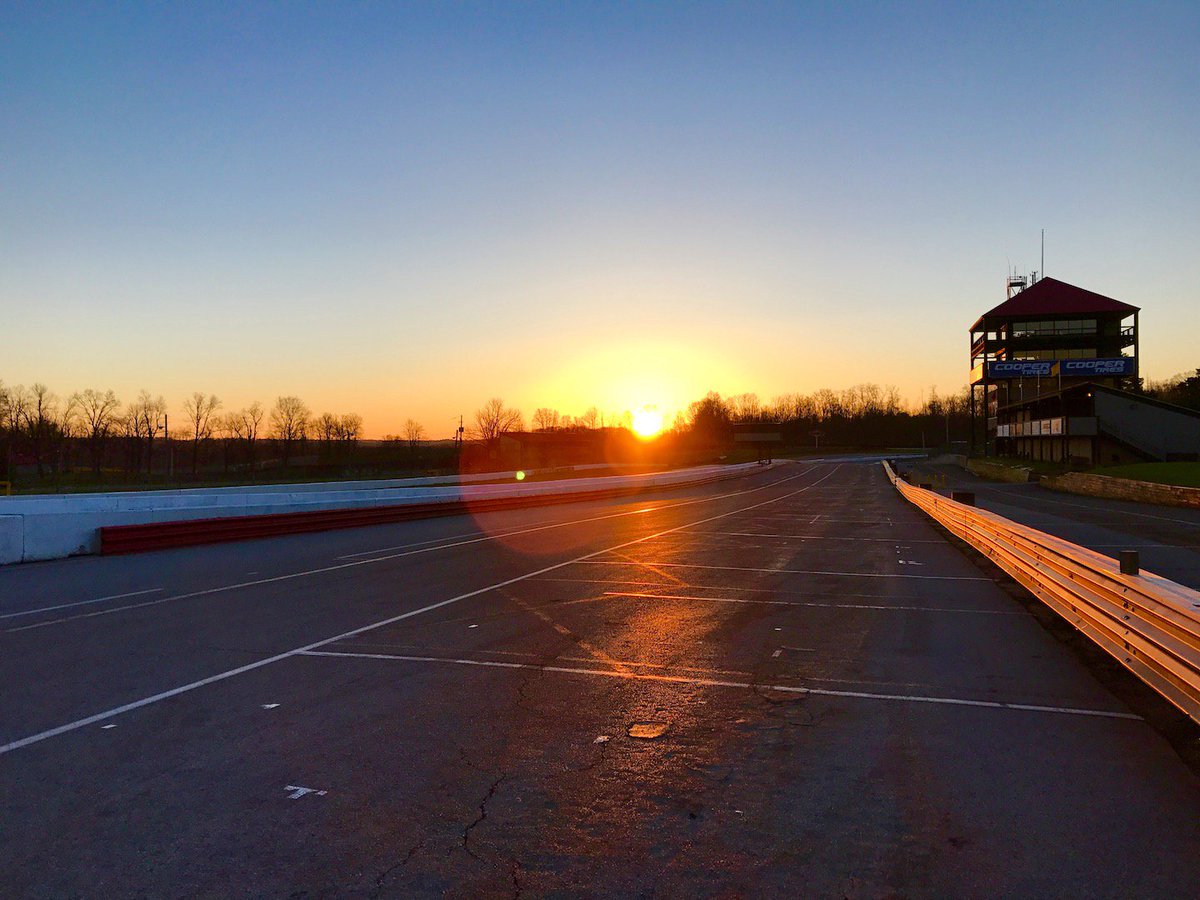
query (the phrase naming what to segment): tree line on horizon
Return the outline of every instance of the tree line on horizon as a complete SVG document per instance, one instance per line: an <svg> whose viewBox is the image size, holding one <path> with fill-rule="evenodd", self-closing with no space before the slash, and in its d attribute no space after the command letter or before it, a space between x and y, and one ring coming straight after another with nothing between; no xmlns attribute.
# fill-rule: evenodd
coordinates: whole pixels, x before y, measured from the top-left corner
<svg viewBox="0 0 1200 900"><path fill-rule="evenodd" d="M1152 398L1194 410L1200 410L1200 367L1190 373L1183 373L1158 381L1146 379L1141 382L1139 389Z"/></svg>
<svg viewBox="0 0 1200 900"><path fill-rule="evenodd" d="M214 393L194 392L182 402L182 416L172 424L166 399L143 389L134 400L124 405L113 390L86 389L61 397L43 384L7 386L0 381L0 441L7 480L12 480L15 460L32 468L39 479L86 463L96 478L114 463L128 476L153 475L156 445L185 443L190 459L179 461L195 478L203 463L212 463L213 446L219 447L222 468L251 471L264 462L263 441L285 469L310 442L316 442L320 462L345 463L363 437L363 419L356 413L314 415L306 403L294 395L280 395L269 410L260 401L229 411ZM721 439L721 430L735 423L770 420L788 423L857 419L897 413L904 408L896 388L865 384L839 392L824 389L811 394L787 394L763 404L753 393L722 398L713 392L679 413L665 433L677 439L692 435L706 443ZM575 416L547 407L535 409L529 427L538 432L584 432L602 429L632 429L631 412L607 412L593 405ZM524 413L494 396L477 409L464 437L487 445L502 435L526 430ZM383 441L415 448L427 440L424 425L409 417L401 435L385 434ZM931 394L930 408L940 409L937 397Z"/></svg>
<svg viewBox="0 0 1200 900"><path fill-rule="evenodd" d="M170 429L169 410L164 398L143 390L134 401L123 405L113 390L87 389L62 398L43 384L8 386L0 381L0 436L7 480L11 480L16 455L29 460L40 479L48 472L71 467L70 447L80 446L94 475L99 476L115 443L123 447L122 462L125 472L136 476L153 465L155 444L168 438L190 444L190 466L193 477L199 470L202 446L217 440L223 445L227 470L235 449L240 450L238 464L252 469L258 461L262 440L270 439L286 466L298 445L311 438L325 445L353 446L362 437L362 417L356 413L336 414L326 412L316 417L298 396L280 396L269 410L257 401L239 409L222 412L222 401L213 394L195 392L183 402L183 422Z"/></svg>
<svg viewBox="0 0 1200 900"><path fill-rule="evenodd" d="M915 408L905 403L896 387L865 382L840 391L825 388L809 393L786 393L765 401L752 392L723 396L713 391L678 412L661 436L666 440L713 447L731 442L734 426L750 423L775 424L789 446L866 447L946 445L967 439L970 394L966 386L951 394L940 394L933 387ZM86 389L61 398L43 384L8 386L0 381L0 447L7 480L12 481L15 459L32 468L40 480L49 472L70 471L81 455L97 478L115 454L127 476L152 475L155 445L167 438L168 408L164 398L143 390L134 401L123 405L113 390ZM264 463L262 445L267 440L275 461L285 468L314 441L319 464L347 464L363 437L363 419L356 413L314 415L305 402L294 395L279 396L269 410L259 401L228 411L217 396L196 391L184 400L182 422L170 430L171 442L188 444L191 475L196 477L203 461L211 463L213 446L219 447L223 470L253 471ZM631 430L632 414L605 412L594 406L575 417L546 406L535 409L528 426L534 432L586 432L601 429ZM502 435L526 431L524 413L493 396L476 411L464 438L484 445L496 442ZM1166 402L1200 410L1200 371L1158 381L1142 380L1136 390ZM385 434L384 443L416 450L427 442L425 427L409 417L401 434Z"/></svg>
<svg viewBox="0 0 1200 900"><path fill-rule="evenodd" d="M929 446L966 442L970 416L970 391L966 384L950 394L939 394L935 385L913 406L905 402L896 386L863 383L838 391L826 387L810 393L784 393L764 402L755 392L725 396L713 391L677 413L663 434L670 437L700 439L712 443L728 439L735 425L758 423L779 425L786 442L797 445L811 438L814 445L871 446ZM581 416L564 415L554 408L538 407L531 418L532 432L585 431L601 428L631 429L632 413L606 414L592 406ZM493 398L476 412L474 425L469 434L474 440L491 441L503 434L524 431L525 421L519 409L506 407L500 398ZM1134 390L1150 397L1200 411L1200 368L1193 375L1182 374L1160 381L1140 380Z"/></svg>

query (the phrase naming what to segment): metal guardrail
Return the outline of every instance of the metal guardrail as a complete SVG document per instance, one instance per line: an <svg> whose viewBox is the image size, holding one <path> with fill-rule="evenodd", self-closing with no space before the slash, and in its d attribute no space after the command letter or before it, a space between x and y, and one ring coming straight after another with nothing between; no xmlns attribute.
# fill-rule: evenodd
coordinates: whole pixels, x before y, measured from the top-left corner
<svg viewBox="0 0 1200 900"><path fill-rule="evenodd" d="M177 547L237 541L273 536L360 527L420 519L578 502L700 486L752 473L738 470L669 484L639 484L577 492L545 493L513 497L456 500L210 518L100 527L100 553L106 555L125 554Z"/></svg>
<svg viewBox="0 0 1200 900"><path fill-rule="evenodd" d="M889 478L905 498L923 510L945 528L983 554L1192 719L1200 724L1200 592L1143 570L1137 574L1122 574L1118 561L1075 544L907 483L887 462L882 463Z"/></svg>

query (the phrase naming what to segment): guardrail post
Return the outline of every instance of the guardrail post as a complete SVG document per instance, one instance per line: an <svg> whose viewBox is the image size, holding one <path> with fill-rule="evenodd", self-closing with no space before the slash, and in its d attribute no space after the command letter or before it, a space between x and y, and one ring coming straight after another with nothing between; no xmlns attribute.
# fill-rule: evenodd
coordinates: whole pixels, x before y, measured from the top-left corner
<svg viewBox="0 0 1200 900"><path fill-rule="evenodd" d="M976 506L976 500L975 493L971 491L962 491L956 490L950 492L950 499L965 505Z"/></svg>
<svg viewBox="0 0 1200 900"><path fill-rule="evenodd" d="M1139 575L1140 571L1140 567L1139 552L1135 550L1128 550L1119 552L1120 573L1130 575Z"/></svg>

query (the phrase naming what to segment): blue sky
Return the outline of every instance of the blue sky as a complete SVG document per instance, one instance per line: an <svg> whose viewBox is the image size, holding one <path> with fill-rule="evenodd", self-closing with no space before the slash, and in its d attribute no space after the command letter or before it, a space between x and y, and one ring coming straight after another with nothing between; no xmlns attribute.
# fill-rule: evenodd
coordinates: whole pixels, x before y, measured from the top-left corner
<svg viewBox="0 0 1200 900"><path fill-rule="evenodd" d="M0 364L6 383L44 381L60 392L110 385L129 400L144 386L178 406L191 390L215 391L230 408L295 392L318 410L363 412L371 435L394 431L411 415L437 435L493 394L523 408L673 408L706 391L776 393L869 381L896 385L914 401L934 383L943 391L966 383L966 326L1001 299L1006 268L1037 269L1039 229L1047 229L1047 274L1142 306L1144 373L1158 378L1196 367L1200 279L1200 9L1198 5L739 4L8 5L0 15L0 303L11 337Z"/></svg>

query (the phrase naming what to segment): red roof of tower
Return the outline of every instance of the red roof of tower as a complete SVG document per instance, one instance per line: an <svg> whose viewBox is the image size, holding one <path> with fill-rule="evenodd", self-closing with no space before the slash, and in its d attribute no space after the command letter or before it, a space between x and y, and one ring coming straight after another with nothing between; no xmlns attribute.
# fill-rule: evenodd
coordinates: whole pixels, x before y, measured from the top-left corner
<svg viewBox="0 0 1200 900"><path fill-rule="evenodd" d="M980 318L1074 314L1117 313L1130 314L1137 312L1139 308L1100 294L1080 288L1047 276L985 313Z"/></svg>

